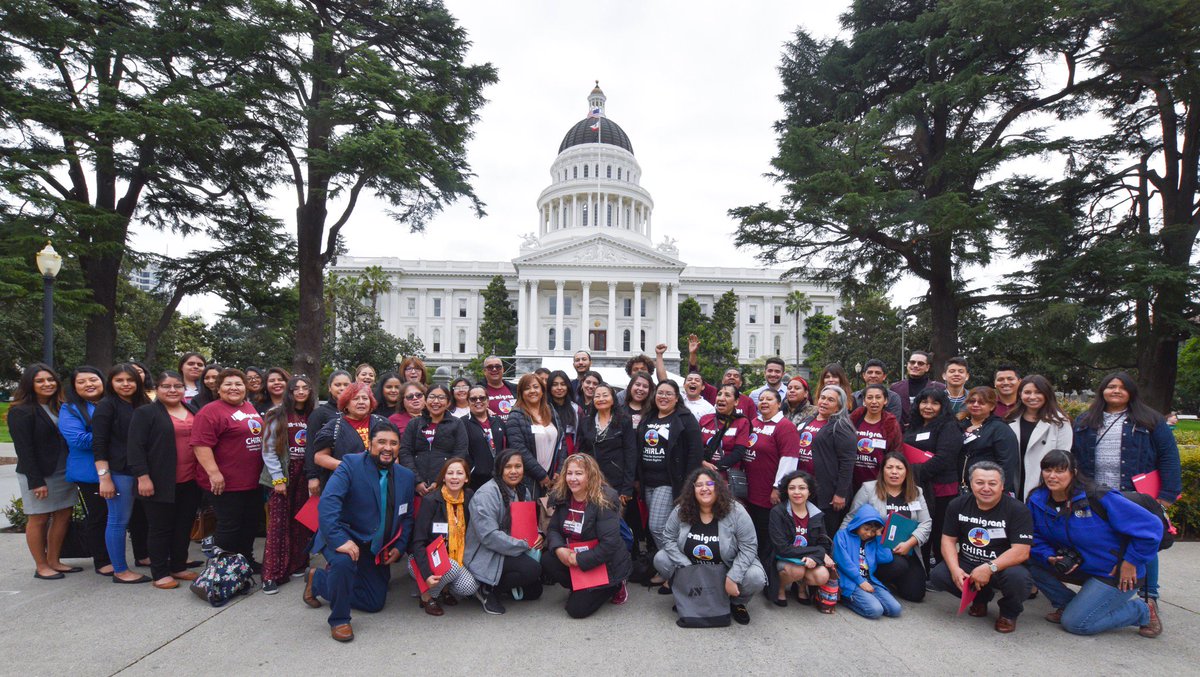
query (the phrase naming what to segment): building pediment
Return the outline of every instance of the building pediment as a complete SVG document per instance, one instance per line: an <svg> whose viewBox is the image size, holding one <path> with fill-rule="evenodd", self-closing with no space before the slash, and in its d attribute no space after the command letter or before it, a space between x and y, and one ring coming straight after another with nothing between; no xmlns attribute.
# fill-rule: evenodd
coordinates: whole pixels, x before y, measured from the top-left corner
<svg viewBox="0 0 1200 677"><path fill-rule="evenodd" d="M583 238L530 251L513 260L514 266L550 267L557 266L584 267L607 267L671 269L681 270L686 266L683 262L660 251L615 238L604 233L596 233Z"/></svg>

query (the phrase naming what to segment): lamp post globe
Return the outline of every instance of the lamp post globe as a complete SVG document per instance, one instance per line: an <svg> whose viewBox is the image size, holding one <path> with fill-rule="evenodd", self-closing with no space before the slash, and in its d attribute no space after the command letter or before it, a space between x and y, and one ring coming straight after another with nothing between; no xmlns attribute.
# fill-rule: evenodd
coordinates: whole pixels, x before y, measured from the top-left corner
<svg viewBox="0 0 1200 677"><path fill-rule="evenodd" d="M43 362L48 365L53 366L54 339L53 322L53 282L61 269L62 258L54 249L51 243L47 242L47 244L36 256L37 267L43 278L44 286L43 311L44 320L43 343Z"/></svg>

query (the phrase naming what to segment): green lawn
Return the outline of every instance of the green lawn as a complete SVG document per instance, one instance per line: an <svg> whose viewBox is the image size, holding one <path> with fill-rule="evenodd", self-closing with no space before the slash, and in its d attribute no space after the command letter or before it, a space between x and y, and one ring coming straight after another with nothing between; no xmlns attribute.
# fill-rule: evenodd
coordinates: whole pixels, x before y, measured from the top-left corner
<svg viewBox="0 0 1200 677"><path fill-rule="evenodd" d="M11 443L12 441L7 425L7 414L9 403L5 402L0 403L0 443Z"/></svg>
<svg viewBox="0 0 1200 677"><path fill-rule="evenodd" d="M1200 419L1193 420L1179 420L1176 429L1178 431L1200 431Z"/></svg>

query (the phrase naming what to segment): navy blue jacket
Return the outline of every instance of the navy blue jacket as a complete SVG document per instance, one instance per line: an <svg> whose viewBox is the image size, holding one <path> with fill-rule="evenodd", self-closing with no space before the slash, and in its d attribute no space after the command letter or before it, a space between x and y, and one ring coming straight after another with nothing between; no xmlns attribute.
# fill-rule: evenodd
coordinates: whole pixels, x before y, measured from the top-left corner
<svg viewBox="0 0 1200 677"><path fill-rule="evenodd" d="M1081 572L1093 577L1108 578L1121 559L1136 566L1138 579L1145 575L1145 564L1156 557L1163 530L1161 519L1123 496L1117 491L1107 491L1099 499L1105 510L1107 519L1095 514L1085 502L1090 500L1083 490L1072 498L1070 509L1060 514L1050 504L1050 494L1046 487L1038 487L1029 495L1028 502L1034 525L1034 541L1030 556L1049 567L1048 558L1054 556L1059 547L1073 548L1082 555Z"/></svg>
<svg viewBox="0 0 1200 677"><path fill-rule="evenodd" d="M341 459L347 455L355 453L362 453L365 449L362 439L352 425L346 422L345 413L339 413L336 417L328 421L316 432L315 437L310 431L309 438L312 442L309 448L313 450L314 458L316 452L326 449L330 449L330 455L336 459ZM370 413L369 418L369 430L371 434L378 429L390 424L387 419ZM317 466L318 476L323 482L327 482L331 471ZM310 416L309 431L313 430Z"/></svg>
<svg viewBox="0 0 1200 677"><path fill-rule="evenodd" d="M312 553L319 553L327 544L332 548L338 548L347 541L369 546L379 525L381 500L379 469L367 451L344 456L340 465L331 475L321 494L319 505L319 530L315 537ZM413 472L395 462L392 467L392 477L397 515L393 522L401 536L389 547L405 552L413 530L413 509L415 480ZM384 540L389 542L394 534L387 534Z"/></svg>
<svg viewBox="0 0 1200 677"><path fill-rule="evenodd" d="M1135 476L1159 470L1162 488L1156 498L1173 503L1182 492L1181 464L1178 447L1174 435L1164 420L1160 420L1152 431L1136 425L1126 417L1121 433L1121 485L1119 489L1123 491L1135 490L1131 479ZM1098 431L1081 423L1082 416L1075 421L1074 430L1073 453L1078 458L1080 472L1089 477L1095 477L1095 457Z"/></svg>

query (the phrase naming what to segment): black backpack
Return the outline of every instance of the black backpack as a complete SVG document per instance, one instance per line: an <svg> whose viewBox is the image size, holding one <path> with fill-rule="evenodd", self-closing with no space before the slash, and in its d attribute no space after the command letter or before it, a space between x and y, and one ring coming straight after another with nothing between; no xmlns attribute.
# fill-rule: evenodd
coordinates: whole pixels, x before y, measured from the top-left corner
<svg viewBox="0 0 1200 677"><path fill-rule="evenodd" d="M1120 495L1148 511L1160 519L1163 527L1161 540L1158 549L1162 551L1172 547L1175 541L1176 530L1162 506L1154 497L1135 491L1120 491ZM1087 496L1089 505L1093 513L1108 522L1107 512L1100 500L1101 494L1091 494Z"/></svg>

